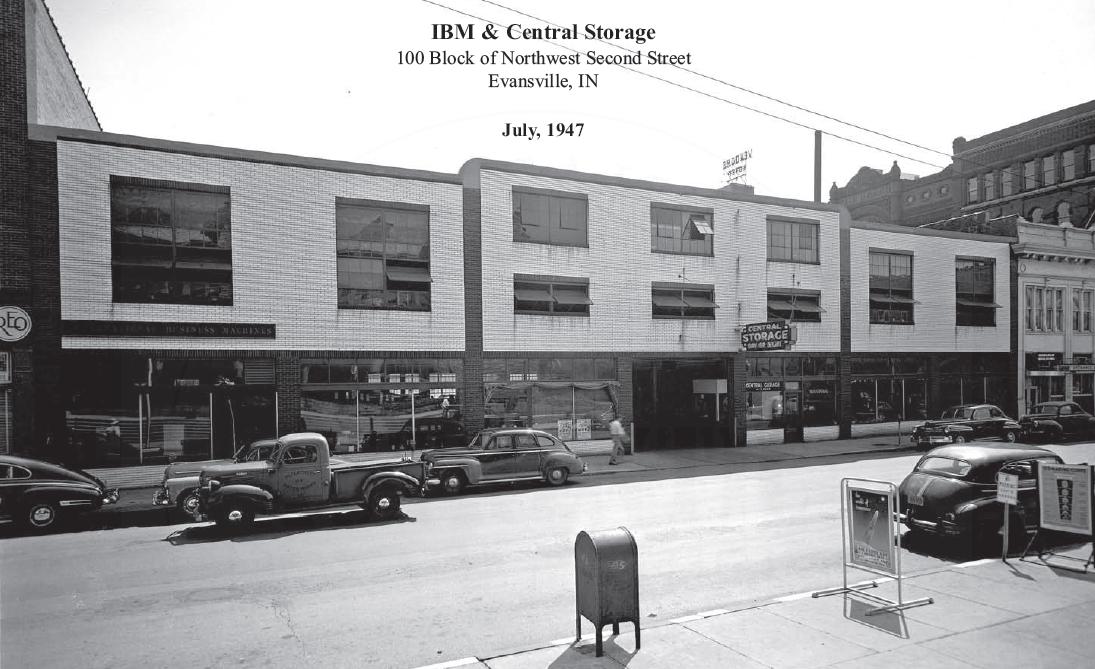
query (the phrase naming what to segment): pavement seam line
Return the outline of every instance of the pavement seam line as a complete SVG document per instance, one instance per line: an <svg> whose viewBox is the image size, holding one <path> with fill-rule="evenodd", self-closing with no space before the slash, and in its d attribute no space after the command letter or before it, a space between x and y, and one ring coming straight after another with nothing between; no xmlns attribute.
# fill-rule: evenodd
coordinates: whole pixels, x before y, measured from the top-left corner
<svg viewBox="0 0 1095 669"><path fill-rule="evenodd" d="M415 669L452 669L456 667L466 666L475 663L479 663L480 659L476 657L468 657L454 660L435 664L420 666Z"/></svg>

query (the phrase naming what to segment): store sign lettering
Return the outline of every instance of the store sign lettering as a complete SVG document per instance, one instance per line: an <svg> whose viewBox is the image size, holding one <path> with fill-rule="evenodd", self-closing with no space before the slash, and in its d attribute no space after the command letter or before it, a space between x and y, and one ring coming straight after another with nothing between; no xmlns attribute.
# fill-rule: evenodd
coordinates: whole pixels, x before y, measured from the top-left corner
<svg viewBox="0 0 1095 669"><path fill-rule="evenodd" d="M743 348L748 351L765 350L781 350L789 348L792 342L792 329L790 324L786 322L767 322L744 325L742 329L741 340Z"/></svg>
<svg viewBox="0 0 1095 669"><path fill-rule="evenodd" d="M781 391L783 390L783 381L749 381L744 384L745 391L750 392L758 392Z"/></svg>
<svg viewBox="0 0 1095 669"><path fill-rule="evenodd" d="M9 342L16 342L25 338L30 332L32 328L32 322L30 316L22 308L15 306L2 306L0 310L0 341Z"/></svg>
<svg viewBox="0 0 1095 669"><path fill-rule="evenodd" d="M276 338L276 326L272 324L250 323L205 323L126 321L65 320L63 324L63 333L67 336L91 336L188 337L247 338Z"/></svg>

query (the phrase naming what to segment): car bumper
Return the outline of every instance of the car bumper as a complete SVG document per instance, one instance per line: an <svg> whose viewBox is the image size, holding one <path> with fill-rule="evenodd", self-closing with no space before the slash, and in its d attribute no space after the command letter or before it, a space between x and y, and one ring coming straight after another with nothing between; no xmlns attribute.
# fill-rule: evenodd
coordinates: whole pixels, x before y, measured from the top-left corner
<svg viewBox="0 0 1095 669"><path fill-rule="evenodd" d="M170 494L166 488L161 487L155 490L153 497L153 504L159 506L169 506L173 503Z"/></svg>
<svg viewBox="0 0 1095 669"><path fill-rule="evenodd" d="M947 444L952 443L952 439L950 435L917 435L916 440L917 444L928 445Z"/></svg>
<svg viewBox="0 0 1095 669"><path fill-rule="evenodd" d="M108 489L104 491L102 499L102 505L108 505L117 503L119 496L119 491L116 487L112 489Z"/></svg>

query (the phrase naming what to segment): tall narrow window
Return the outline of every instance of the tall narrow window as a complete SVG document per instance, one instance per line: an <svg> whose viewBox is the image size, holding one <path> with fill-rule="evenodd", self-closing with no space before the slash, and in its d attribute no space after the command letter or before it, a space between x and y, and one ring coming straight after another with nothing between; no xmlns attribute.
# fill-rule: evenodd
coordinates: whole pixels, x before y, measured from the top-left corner
<svg viewBox="0 0 1095 669"><path fill-rule="evenodd" d="M1046 330L1050 332L1060 332L1064 329L1062 328L1063 298L1063 288L1046 288Z"/></svg>
<svg viewBox="0 0 1095 669"><path fill-rule="evenodd" d="M713 210L684 208L671 205L653 204L651 208L651 225L652 251L658 252L713 256Z"/></svg>
<svg viewBox="0 0 1095 669"><path fill-rule="evenodd" d="M956 326L975 326L986 327L995 326L996 309L1001 307L994 302L995 280L995 260L988 258L957 258L956 263Z"/></svg>
<svg viewBox="0 0 1095 669"><path fill-rule="evenodd" d="M1062 171L1062 181L1069 181L1075 178L1075 160L1077 149L1068 149L1062 153L1062 159L1061 163Z"/></svg>
<svg viewBox="0 0 1095 669"><path fill-rule="evenodd" d="M818 234L819 224L815 222L801 222L770 218L767 222L768 242L768 260L807 263L818 263Z"/></svg>
<svg viewBox="0 0 1095 669"><path fill-rule="evenodd" d="M968 201L970 204L979 201L979 191L978 176L967 178Z"/></svg>
<svg viewBox="0 0 1095 669"><path fill-rule="evenodd" d="M336 198L336 237L338 300L338 308L431 311L431 290L429 224L429 207L423 205Z"/></svg>
<svg viewBox="0 0 1095 669"><path fill-rule="evenodd" d="M1031 160L1024 163L1024 187L1023 185L1024 190L1032 190L1037 188L1037 160Z"/></svg>
<svg viewBox="0 0 1095 669"><path fill-rule="evenodd" d="M1013 191L1013 172L1014 166L1008 165L1001 171L1001 196L1006 197L1012 195Z"/></svg>
<svg viewBox="0 0 1095 669"><path fill-rule="evenodd" d="M1053 155L1043 157L1042 162L1042 185L1046 186L1055 184L1057 179L1056 166L1056 156Z"/></svg>
<svg viewBox="0 0 1095 669"><path fill-rule="evenodd" d="M992 200L996 198L996 192L995 173L990 172L984 175L984 199L987 201Z"/></svg>
<svg viewBox="0 0 1095 669"><path fill-rule="evenodd" d="M878 324L913 324L914 306L917 302L913 298L913 276L912 255L907 253L870 250L869 300L870 304L870 322Z"/></svg>
<svg viewBox="0 0 1095 669"><path fill-rule="evenodd" d="M1073 329L1076 332L1087 333L1092 333L1093 309L1093 303L1095 303L1095 290L1086 289L1088 290L1073 289Z"/></svg>
<svg viewBox="0 0 1095 669"><path fill-rule="evenodd" d="M583 194L514 187L512 191L513 240L517 242L529 242L555 245L588 247L588 198Z"/></svg>
<svg viewBox="0 0 1095 669"><path fill-rule="evenodd" d="M112 290L114 302L232 305L233 301L230 195L228 187L158 181L111 176L111 214Z"/></svg>
<svg viewBox="0 0 1095 669"><path fill-rule="evenodd" d="M1087 149L1088 155L1088 164L1087 169L1088 175L1095 175L1095 143L1088 145Z"/></svg>

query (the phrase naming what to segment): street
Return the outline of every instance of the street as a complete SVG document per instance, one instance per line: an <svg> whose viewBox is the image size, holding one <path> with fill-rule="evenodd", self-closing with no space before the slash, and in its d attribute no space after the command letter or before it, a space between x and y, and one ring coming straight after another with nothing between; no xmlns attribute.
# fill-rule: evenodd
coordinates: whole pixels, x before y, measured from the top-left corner
<svg viewBox="0 0 1095 669"><path fill-rule="evenodd" d="M841 584L840 479L851 476L901 482L920 454L829 458L746 468L712 467L660 472L657 481L624 475L581 478L562 488L507 487L454 498L407 500L404 519L385 523L366 522L362 512L261 520L244 536L226 537L205 524L128 528L0 539L0 663L5 667L178 667L247 666L415 667L473 655L534 646L574 634L574 542L577 532L627 526L638 543L641 611L649 624L712 609L738 607ZM921 572L963 558L903 552L905 574ZM1053 446L1068 462L1093 461L1095 444Z"/></svg>

